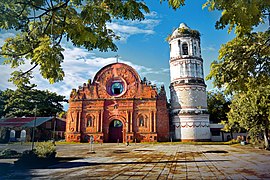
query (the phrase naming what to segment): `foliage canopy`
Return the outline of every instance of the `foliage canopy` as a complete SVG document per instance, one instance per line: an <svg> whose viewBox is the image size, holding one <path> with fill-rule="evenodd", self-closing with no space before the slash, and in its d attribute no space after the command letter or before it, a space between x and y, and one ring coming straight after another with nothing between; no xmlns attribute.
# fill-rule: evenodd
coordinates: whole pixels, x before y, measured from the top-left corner
<svg viewBox="0 0 270 180"><path fill-rule="evenodd" d="M8 89L4 91L2 91L0 98L4 98L3 105L4 103L4 108L0 115L0 116L9 117L13 117L18 116L16 117L29 116L34 116L36 110L36 115L39 116L53 116L63 111L63 106L61 103L66 101L64 96L58 95L47 90L43 91L41 90L35 89L35 85L26 85L18 87L14 92L14 90Z"/></svg>
<svg viewBox="0 0 270 180"><path fill-rule="evenodd" d="M63 80L64 74L61 64L64 59L63 53L64 49L61 45L61 41L65 39L72 42L74 46L83 47L90 51L96 49L102 51L117 50L114 40L120 39L112 30L107 28L106 23L110 22L114 19L136 20L140 20L144 19L144 13L150 13L149 9L143 1L131 0L38 0L34 1L24 0L0 0L0 10L1 14L0 21L0 29L5 29L7 30L14 29L17 33L15 37L7 38L1 49L0 55L6 59L5 64L9 64L13 69L25 63L26 59L33 67L26 71L19 70L12 73L11 81L15 84L29 83L30 73L34 68L39 67L40 74L51 83ZM241 1L225 0L207 0L203 6L211 10L217 10L222 11L221 17L216 24L216 28L220 29L229 25L229 32L236 26L236 32L242 35L248 33L255 26L263 21L270 8L270 2L263 0L252 1L246 0ZM159 0L160 3L167 2L172 9L177 9L185 4L185 0Z"/></svg>
<svg viewBox="0 0 270 180"><path fill-rule="evenodd" d="M229 126L233 127L236 123L248 130L249 134L253 139L258 138L263 135L264 140L266 148L269 148L268 138L268 134L270 126L270 85L265 86L262 84L255 87L250 86L246 92L236 94L230 106L231 110L228 114L229 122Z"/></svg>
<svg viewBox="0 0 270 180"><path fill-rule="evenodd" d="M220 88L224 88L226 93L234 95L228 116L229 121L225 123L225 129L233 130L245 128L253 139L257 138L263 134L265 144L266 148L269 148L268 137L268 133L270 118L269 114L270 104L269 100L270 96L269 88L270 84L270 29L264 32L256 32L252 33L254 26L265 23L266 16L268 15L270 27L270 1L260 0L255 1L245 0L239 1L227 0L209 0L204 4L211 10L222 10L222 17L216 22L216 29L222 29L229 25L229 33L234 27L237 37L223 45L222 46L219 51L219 60L212 63L210 73L207 77L207 79L214 79L214 85Z"/></svg>
<svg viewBox="0 0 270 180"><path fill-rule="evenodd" d="M211 71L207 78L208 79L214 78L214 85L220 88L225 86L226 92L245 91L248 89L247 86L250 82L257 84L269 84L270 74L270 30L265 32L254 33L240 37L237 37L231 41L221 47L219 51L219 61L214 61L211 66ZM254 78L257 81L249 81Z"/></svg>
<svg viewBox="0 0 270 180"><path fill-rule="evenodd" d="M2 46L0 54L6 59L4 64L10 64L13 69L25 63L26 60L29 60L32 67L27 71L13 71L11 80L16 84L27 83L31 77L29 73L35 68L39 67L40 74L51 83L63 80L64 74L61 64L64 59L63 52L64 50L61 44L62 39L64 38L72 42L74 46L83 47L90 51L96 49L102 51L117 50L114 40L119 38L112 30L107 28L106 23L110 22L114 19L136 20L140 20L144 19L144 13L150 13L149 9L143 1L129 0L38 0L34 1L24 0L0 0L0 29L13 29L17 31L16 37L7 38L4 45ZM174 10L184 4L184 0L160 0L160 2L167 1Z"/></svg>
<svg viewBox="0 0 270 180"><path fill-rule="evenodd" d="M270 1L266 0L242 0L238 1L232 0L207 0L207 2L202 6L205 7L209 7L207 8L211 11L216 10L222 11L221 17L220 18L216 23L215 27L217 28L215 29L223 29L228 25L229 27L228 32L231 32L235 27L235 30L236 34L241 36L247 34L248 34L253 30L254 26L256 26L262 23L263 23L267 16L270 12Z"/></svg>
<svg viewBox="0 0 270 180"><path fill-rule="evenodd" d="M227 114L229 111L229 106L231 103L231 99L225 96L223 92L219 91L209 91L207 94L207 99L208 111L210 115L210 122L213 123L219 123L223 121L228 121Z"/></svg>

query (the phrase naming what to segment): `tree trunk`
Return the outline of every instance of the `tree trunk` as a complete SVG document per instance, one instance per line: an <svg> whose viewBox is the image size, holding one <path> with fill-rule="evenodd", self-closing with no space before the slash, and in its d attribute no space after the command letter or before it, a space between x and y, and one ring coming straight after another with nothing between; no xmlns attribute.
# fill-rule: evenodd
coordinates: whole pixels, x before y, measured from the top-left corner
<svg viewBox="0 0 270 180"><path fill-rule="evenodd" d="M265 149L269 150L269 144L268 137L268 133L266 129L265 129L263 133L264 134L265 148Z"/></svg>

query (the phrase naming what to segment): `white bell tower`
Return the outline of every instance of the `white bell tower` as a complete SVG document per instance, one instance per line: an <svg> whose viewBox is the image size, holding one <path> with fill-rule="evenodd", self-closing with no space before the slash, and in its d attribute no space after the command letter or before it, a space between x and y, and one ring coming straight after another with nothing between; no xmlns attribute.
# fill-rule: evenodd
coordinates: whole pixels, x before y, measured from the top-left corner
<svg viewBox="0 0 270 180"><path fill-rule="evenodd" d="M210 136L209 116L207 112L207 103L206 86L204 81L203 68L203 59L201 58L200 35L198 31L190 29L186 24L182 23L171 35L168 40L170 47L170 71L171 83L170 87L172 111L171 112L173 128L174 128L174 139L184 141L209 141L211 137Z"/></svg>

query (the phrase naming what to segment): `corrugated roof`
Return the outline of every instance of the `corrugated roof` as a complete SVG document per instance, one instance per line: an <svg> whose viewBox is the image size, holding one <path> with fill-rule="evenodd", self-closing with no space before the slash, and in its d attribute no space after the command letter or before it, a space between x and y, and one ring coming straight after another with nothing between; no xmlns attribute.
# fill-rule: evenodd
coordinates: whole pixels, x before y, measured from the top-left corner
<svg viewBox="0 0 270 180"><path fill-rule="evenodd" d="M38 126L44 123L45 122L46 122L50 120L54 118L52 117L38 117L36 120L36 126ZM35 120L32 120L34 121L29 122L22 126L25 127L34 127Z"/></svg>
<svg viewBox="0 0 270 180"><path fill-rule="evenodd" d="M35 117L21 117L17 118L5 118L4 120L0 121L0 127L34 127L34 123ZM38 126L47 121L51 120L54 117L36 117L36 126Z"/></svg>

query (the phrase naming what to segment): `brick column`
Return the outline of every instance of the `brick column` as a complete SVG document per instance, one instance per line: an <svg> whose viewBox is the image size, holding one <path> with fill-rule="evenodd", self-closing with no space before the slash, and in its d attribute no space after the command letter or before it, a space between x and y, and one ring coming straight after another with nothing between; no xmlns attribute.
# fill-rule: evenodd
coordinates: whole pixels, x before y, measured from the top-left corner
<svg viewBox="0 0 270 180"><path fill-rule="evenodd" d="M102 127L103 129L103 109L101 112L101 117L100 128L100 132L104 131L103 130Z"/></svg>
<svg viewBox="0 0 270 180"><path fill-rule="evenodd" d="M152 111L150 111L149 124L149 128L150 126L149 131L152 132Z"/></svg>
<svg viewBox="0 0 270 180"><path fill-rule="evenodd" d="M130 132L133 132L133 115L131 111L129 112L130 114Z"/></svg>
<svg viewBox="0 0 270 180"><path fill-rule="evenodd" d="M156 132L156 120L157 122L156 117L156 110L154 113L154 132Z"/></svg>
<svg viewBox="0 0 270 180"><path fill-rule="evenodd" d="M96 131L99 132L99 121L100 117L100 113L99 111L96 119Z"/></svg>
<svg viewBox="0 0 270 180"><path fill-rule="evenodd" d="M77 128L78 126L77 132L80 132L80 128L81 116L81 112L78 112L78 117L77 117L78 119L77 124L78 122Z"/></svg>
<svg viewBox="0 0 270 180"><path fill-rule="evenodd" d="M130 124L129 116L129 112L128 111L124 111L126 112L126 132L129 132L130 130L130 125L129 122Z"/></svg>

